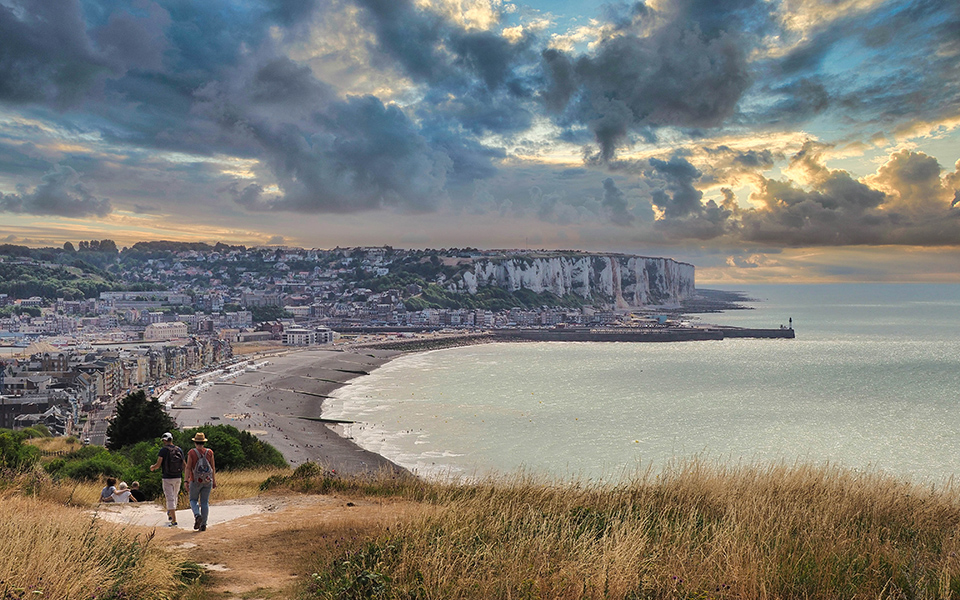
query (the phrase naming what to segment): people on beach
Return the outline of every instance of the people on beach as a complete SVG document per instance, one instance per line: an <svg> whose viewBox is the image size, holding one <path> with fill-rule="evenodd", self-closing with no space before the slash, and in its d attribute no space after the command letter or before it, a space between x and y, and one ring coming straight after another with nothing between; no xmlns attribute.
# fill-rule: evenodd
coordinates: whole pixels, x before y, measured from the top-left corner
<svg viewBox="0 0 960 600"><path fill-rule="evenodd" d="M132 495L127 483L121 481L112 495L112 502L119 503L138 502Z"/></svg>
<svg viewBox="0 0 960 600"><path fill-rule="evenodd" d="M100 502L113 502L113 495L116 490L116 479L112 477L106 477L106 485L101 491L100 498Z"/></svg>
<svg viewBox="0 0 960 600"><path fill-rule="evenodd" d="M195 518L194 529L201 531L206 530L209 513L209 499L211 491L216 485L214 451L205 447L207 440L203 432L197 432L192 439L196 446L188 452L186 469L189 492L190 504Z"/></svg>
<svg viewBox="0 0 960 600"><path fill-rule="evenodd" d="M133 481L130 485L131 496L138 502L143 502L147 499L145 495L140 489L140 485L138 481Z"/></svg>
<svg viewBox="0 0 960 600"><path fill-rule="evenodd" d="M158 454L157 462L149 467L152 472L161 469L162 475L162 485L166 503L168 518L171 527L177 527L176 514L177 501L181 487L181 480L185 463L182 448L173 444L173 437L171 433L167 432L161 436L162 446Z"/></svg>

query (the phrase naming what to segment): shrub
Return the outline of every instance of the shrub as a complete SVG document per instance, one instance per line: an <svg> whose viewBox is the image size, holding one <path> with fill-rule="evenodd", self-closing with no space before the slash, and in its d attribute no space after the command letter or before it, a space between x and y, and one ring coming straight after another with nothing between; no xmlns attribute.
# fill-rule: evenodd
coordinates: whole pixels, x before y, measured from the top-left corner
<svg viewBox="0 0 960 600"><path fill-rule="evenodd" d="M29 435L22 431L14 431L0 428L0 467L18 472L28 470L39 461L41 453L35 446L23 443Z"/></svg>
<svg viewBox="0 0 960 600"><path fill-rule="evenodd" d="M217 470L250 469L264 467L286 467L287 463L280 452L268 444L259 440L249 432L241 431L230 425L221 424L216 426L208 425L175 433L175 442L187 451L195 446L191 439L197 431L202 431L209 441L206 446L214 451Z"/></svg>
<svg viewBox="0 0 960 600"><path fill-rule="evenodd" d="M115 477L119 479L123 474L125 466L115 462L107 456L80 460L66 463L56 474L61 477L66 477L77 480L94 481L106 477Z"/></svg>

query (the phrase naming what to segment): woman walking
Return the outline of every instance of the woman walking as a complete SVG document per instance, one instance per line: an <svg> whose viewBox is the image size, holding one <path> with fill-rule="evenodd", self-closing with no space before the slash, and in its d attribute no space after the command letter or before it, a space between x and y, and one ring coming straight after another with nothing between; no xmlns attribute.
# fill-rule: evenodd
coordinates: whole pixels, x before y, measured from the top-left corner
<svg viewBox="0 0 960 600"><path fill-rule="evenodd" d="M195 517L194 530L205 531L209 513L209 497L212 489L216 487L214 454L213 450L205 447L207 440L203 432L197 432L192 439L196 446L188 452L187 463L185 471L189 489L189 495L191 508Z"/></svg>

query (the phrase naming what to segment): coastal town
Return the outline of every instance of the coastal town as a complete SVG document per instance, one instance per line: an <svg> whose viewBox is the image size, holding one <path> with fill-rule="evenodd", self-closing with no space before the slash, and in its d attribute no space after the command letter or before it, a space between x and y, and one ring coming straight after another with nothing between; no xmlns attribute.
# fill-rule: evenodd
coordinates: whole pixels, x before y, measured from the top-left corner
<svg viewBox="0 0 960 600"><path fill-rule="evenodd" d="M245 363L258 353L319 346L396 345L501 333L501 339L517 339L524 332L550 330L566 336L571 331L629 331L696 330L677 313L684 303L696 300L691 267L664 259L571 253L498 252L469 249L410 251L381 247L325 250L292 248L250 248L164 242L140 243L122 250L106 239L39 251L13 246L0 247L0 411L0 427L16 429L41 423L58 435L76 435L89 443L104 444L107 421L117 400L137 389L156 395L199 374Z"/></svg>

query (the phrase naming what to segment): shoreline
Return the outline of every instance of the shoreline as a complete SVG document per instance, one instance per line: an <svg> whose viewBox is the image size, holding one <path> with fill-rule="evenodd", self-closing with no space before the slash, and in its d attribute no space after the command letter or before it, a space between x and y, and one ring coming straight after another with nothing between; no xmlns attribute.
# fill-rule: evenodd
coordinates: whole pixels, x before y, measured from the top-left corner
<svg viewBox="0 0 960 600"><path fill-rule="evenodd" d="M512 343L531 340L514 339L489 332L483 332L349 343L338 349L302 349L253 358L255 362L267 361L268 365L254 371L247 371L228 381L215 383L213 387L198 394L193 407L174 407L170 413L181 427L228 424L247 431L275 447L293 468L308 461L339 473L355 475L371 474L383 471L411 475L410 471L381 455L363 448L343 431L343 422L324 418L324 401L356 377L369 374L398 356L458 347L495 343ZM733 300L746 300L744 295L715 293L723 297L702 298L713 312L746 307L734 305ZM701 305L698 310L681 312L706 312Z"/></svg>
<svg viewBox="0 0 960 600"><path fill-rule="evenodd" d="M354 475L370 474L386 471L398 474L410 474L407 470L380 455L361 448L355 441L338 433L335 424L322 421L324 400L355 378L369 373L398 356L401 352L368 348L352 348L348 350L301 350L263 359L269 363L255 371L247 371L227 381L218 382L198 394L192 407L174 406L169 412L181 428L226 424L248 432L275 447L294 468L308 461L339 473Z"/></svg>

